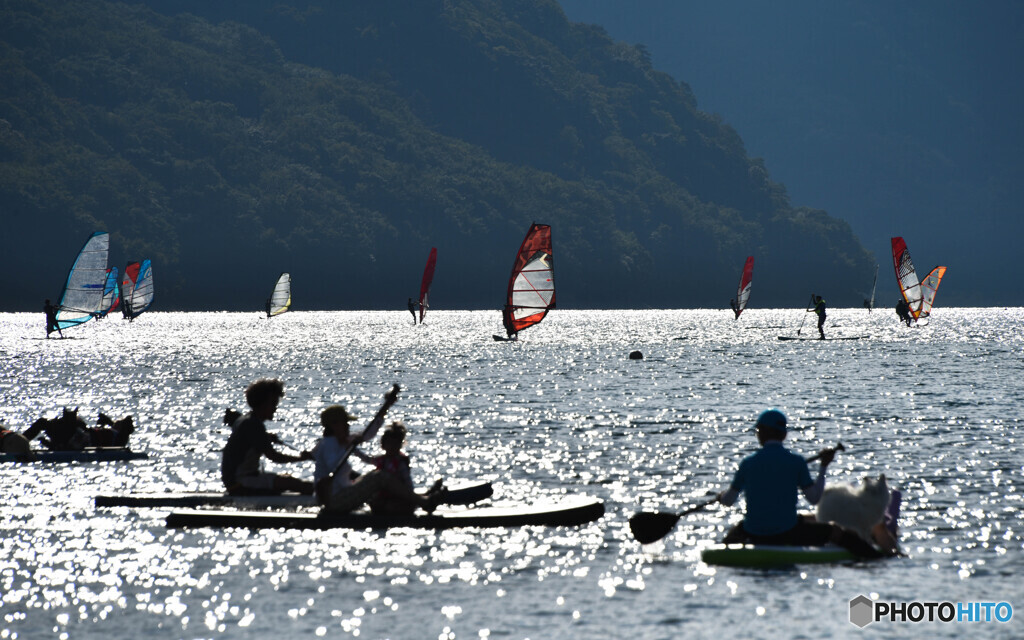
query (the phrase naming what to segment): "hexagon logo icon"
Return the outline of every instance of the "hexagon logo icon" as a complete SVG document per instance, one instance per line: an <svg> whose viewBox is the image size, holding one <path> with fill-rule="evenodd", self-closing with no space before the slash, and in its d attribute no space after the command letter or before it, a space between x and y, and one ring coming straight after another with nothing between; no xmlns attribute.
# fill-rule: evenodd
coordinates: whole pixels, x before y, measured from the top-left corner
<svg viewBox="0 0 1024 640"><path fill-rule="evenodd" d="M849 616L850 622L860 628L864 628L873 621L873 605L871 600L866 596L860 595L850 600L850 612Z"/></svg>

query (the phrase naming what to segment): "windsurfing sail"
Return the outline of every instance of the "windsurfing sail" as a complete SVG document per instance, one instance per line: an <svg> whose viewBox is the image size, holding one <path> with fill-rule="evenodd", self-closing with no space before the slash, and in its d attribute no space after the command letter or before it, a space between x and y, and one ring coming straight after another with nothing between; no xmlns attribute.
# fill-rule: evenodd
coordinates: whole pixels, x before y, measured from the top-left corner
<svg viewBox="0 0 1024 640"><path fill-rule="evenodd" d="M428 307L429 290L433 279L435 269L437 252L436 248L432 248L429 253L422 278L419 299L419 321L422 325L426 311Z"/></svg>
<svg viewBox="0 0 1024 640"><path fill-rule="evenodd" d="M275 316L288 311L292 302L291 295L291 281L290 274L286 272L280 275L277 281L267 306L267 317Z"/></svg>
<svg viewBox="0 0 1024 640"><path fill-rule="evenodd" d="M754 260L753 256L748 256L745 263L737 291L736 306L734 310L737 319L746 307L751 293L752 275Z"/></svg>
<svg viewBox="0 0 1024 640"><path fill-rule="evenodd" d="M875 302L875 298L879 266L876 262L876 267L870 297L866 305L869 311L874 308Z"/></svg>
<svg viewBox="0 0 1024 640"><path fill-rule="evenodd" d="M928 317L933 307L937 290L946 271L946 266L937 266L927 275L921 283L922 295L922 303L920 313L920 317Z"/></svg>
<svg viewBox="0 0 1024 640"><path fill-rule="evenodd" d="M902 237L892 237L891 241L894 266L898 283L902 296L908 305L911 316L916 320L920 315L922 303L922 289L911 259L905 242Z"/></svg>
<svg viewBox="0 0 1024 640"><path fill-rule="evenodd" d="M98 315L102 308L104 288L107 276L107 264L109 249L109 234L105 232L94 232L83 246L69 272L56 315L57 325L61 330L80 325Z"/></svg>
<svg viewBox="0 0 1024 640"><path fill-rule="evenodd" d="M555 307L555 287L553 273L553 261L551 231L550 225L534 224L531 227L524 239L515 259L508 285L506 303L503 312L503 322L509 337L526 328L541 322L551 308Z"/></svg>
<svg viewBox="0 0 1024 640"><path fill-rule="evenodd" d="M154 294L153 283L153 274L150 260L144 260L140 263L135 261L126 266L124 279L122 281L122 313L125 318L132 320L140 315L148 309L152 303Z"/></svg>
<svg viewBox="0 0 1024 640"><path fill-rule="evenodd" d="M110 312L119 307L121 302L120 289L118 278L119 273L117 267L112 267L107 269L107 274L103 292L101 309L97 317L104 317Z"/></svg>

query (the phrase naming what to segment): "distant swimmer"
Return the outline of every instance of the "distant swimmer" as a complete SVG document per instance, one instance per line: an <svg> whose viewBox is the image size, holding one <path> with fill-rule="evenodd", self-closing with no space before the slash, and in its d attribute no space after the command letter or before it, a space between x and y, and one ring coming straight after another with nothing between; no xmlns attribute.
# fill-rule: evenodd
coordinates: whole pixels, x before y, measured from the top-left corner
<svg viewBox="0 0 1024 640"><path fill-rule="evenodd" d="M64 338L56 317L59 308L52 305L50 300L46 299L44 302L44 311L46 318L46 327L47 339L53 331L57 331L62 338Z"/></svg>
<svg viewBox="0 0 1024 640"><path fill-rule="evenodd" d="M814 301L814 306L813 311L818 315L818 321L817 325L821 340L825 339L823 328L826 318L826 303L823 297L812 294L812 298Z"/></svg>
<svg viewBox="0 0 1024 640"><path fill-rule="evenodd" d="M912 321L912 317L909 310L909 305L904 299L900 298L897 303L895 309L900 321L905 323L908 327L911 326Z"/></svg>

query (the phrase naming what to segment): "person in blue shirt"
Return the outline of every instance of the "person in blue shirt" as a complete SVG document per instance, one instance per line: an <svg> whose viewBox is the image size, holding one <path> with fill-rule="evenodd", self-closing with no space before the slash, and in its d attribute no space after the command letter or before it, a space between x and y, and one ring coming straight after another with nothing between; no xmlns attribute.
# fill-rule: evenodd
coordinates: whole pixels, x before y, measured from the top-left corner
<svg viewBox="0 0 1024 640"><path fill-rule="evenodd" d="M783 413L775 409L768 409L760 414L755 426L761 449L742 461L728 489L719 494L718 501L727 506L733 505L741 492L745 495L746 511L744 520L727 534L724 542L728 544L741 543L793 546L819 546L832 542L847 549L860 558L877 558L884 555L853 532L831 523L820 523L800 516L797 511L798 489L811 505L816 504L820 499L824 490L826 469L835 456L834 450L826 449L820 452L820 467L816 478L812 481L807 462L801 457L782 446L787 433L787 420Z"/></svg>

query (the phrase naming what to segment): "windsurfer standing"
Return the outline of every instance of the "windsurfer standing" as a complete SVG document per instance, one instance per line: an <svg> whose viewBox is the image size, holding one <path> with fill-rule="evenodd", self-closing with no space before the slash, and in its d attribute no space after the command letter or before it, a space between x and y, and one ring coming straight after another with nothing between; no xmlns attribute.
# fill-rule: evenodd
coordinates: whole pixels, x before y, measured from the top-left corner
<svg viewBox="0 0 1024 640"><path fill-rule="evenodd" d="M730 299L730 306L735 315L735 319L738 319L740 317L741 311L735 299Z"/></svg>
<svg viewBox="0 0 1024 640"><path fill-rule="evenodd" d="M411 314L413 318L413 323L415 324L417 323L416 316L416 311L419 304L410 297L409 296L407 306L408 304L408 309Z"/></svg>
<svg viewBox="0 0 1024 640"><path fill-rule="evenodd" d="M224 484L230 494L243 494L250 493L274 494L289 491L306 494L313 493L313 484L288 475L265 472L259 467L263 456L276 463L288 463L314 459L312 453L307 450L296 456L278 452L273 446L273 442L281 442L277 437L267 432L265 422L273 419L280 400L284 395L284 384L278 379L260 379L249 385L245 392L247 402L251 408L250 412L235 420L227 443L223 451L221 472Z"/></svg>
<svg viewBox="0 0 1024 640"><path fill-rule="evenodd" d="M64 337L58 323L56 316L58 308L51 304L51 300L47 299L44 302L44 311L46 318L46 327L47 339L53 331L57 331L62 338Z"/></svg>
<svg viewBox="0 0 1024 640"><path fill-rule="evenodd" d="M911 326L912 318L909 311L909 306L905 300L901 298L897 303L895 309L900 321L905 323L908 327Z"/></svg>
<svg viewBox="0 0 1024 640"><path fill-rule="evenodd" d="M503 309L502 317L503 325L506 331L509 340L517 340L518 331L514 328L512 320L512 305L506 304Z"/></svg>
<svg viewBox="0 0 1024 640"><path fill-rule="evenodd" d="M754 426L761 449L742 461L728 489L719 494L718 501L727 506L734 504L740 493L744 493L746 501L745 519L728 532L723 542L727 544L740 544L744 543L791 546L818 546L832 542L845 548L859 558L878 558L884 555L853 532L831 523L821 523L797 514L797 488L801 491L810 504L817 504L824 491L826 469L834 458L835 450L825 449L819 453L820 467L816 480L812 482L806 460L783 447L787 431L787 419L781 411L769 409L760 414Z"/></svg>
<svg viewBox="0 0 1024 640"><path fill-rule="evenodd" d="M826 302L822 297L812 294L812 298L814 302L813 312L817 314L818 318L817 326L821 340L825 339L823 328L826 318Z"/></svg>

